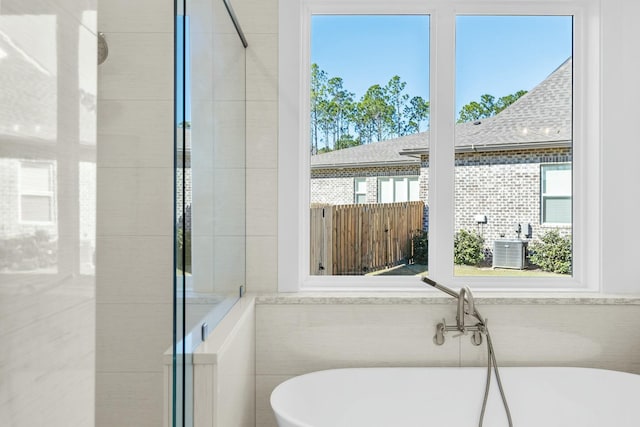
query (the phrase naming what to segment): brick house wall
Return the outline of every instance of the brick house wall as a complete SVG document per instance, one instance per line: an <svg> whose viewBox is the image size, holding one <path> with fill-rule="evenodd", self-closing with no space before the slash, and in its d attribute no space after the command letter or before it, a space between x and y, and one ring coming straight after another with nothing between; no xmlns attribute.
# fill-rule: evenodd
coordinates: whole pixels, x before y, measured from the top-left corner
<svg viewBox="0 0 640 427"><path fill-rule="evenodd" d="M472 153L460 153L456 155L455 182L455 230L463 229L479 232L485 239L485 243L488 248L493 248L493 241L499 238L515 238L514 224L521 224L522 230L520 237L524 238L529 224L532 232L531 239L536 241L550 229L555 229L564 235L570 235L571 226L549 226L541 223L541 165L548 164L572 162L571 150L566 148L549 148L551 149ZM487 215L487 224L478 224L475 220L475 215Z"/></svg>
<svg viewBox="0 0 640 427"><path fill-rule="evenodd" d="M558 230L562 235L571 235L571 226L553 226L541 224L541 165L572 162L571 148L549 148L538 150L511 150L487 152L456 153L455 184L455 230L477 231L484 237L486 248L492 249L494 240L501 238L515 238L514 224L519 223L522 228L521 238L525 238L530 224L532 233L528 240L537 240L550 229ZM354 199L354 177L367 177L367 203L377 203L377 178L385 176L419 176L420 200L425 201L424 229L428 231L429 221L428 199L429 185L428 176L430 159L424 154L416 166L327 169L313 169L311 175L311 203L334 204L352 204ZM475 220L476 215L486 215L487 224L478 224Z"/></svg>
<svg viewBox="0 0 640 427"><path fill-rule="evenodd" d="M366 178L366 188L367 192L366 199L367 203L377 203L378 191L377 177L386 177L419 176L420 171L419 164L407 166L386 167L347 168L333 169L314 169L311 171L310 198L312 204L330 204L334 205L354 203L355 182L355 178Z"/></svg>

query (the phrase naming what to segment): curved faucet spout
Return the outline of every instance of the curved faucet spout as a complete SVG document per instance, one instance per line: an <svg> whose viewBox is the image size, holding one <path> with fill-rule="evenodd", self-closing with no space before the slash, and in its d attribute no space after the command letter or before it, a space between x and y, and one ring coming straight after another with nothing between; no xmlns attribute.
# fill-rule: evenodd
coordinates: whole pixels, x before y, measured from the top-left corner
<svg viewBox="0 0 640 427"><path fill-rule="evenodd" d="M457 321L457 326L460 331L464 331L464 318L465 314L469 315L474 316L476 315L474 299L473 295L469 287L465 286L466 287L461 288L459 293L458 300L458 307L456 319ZM465 301L467 304L468 309L465 312Z"/></svg>

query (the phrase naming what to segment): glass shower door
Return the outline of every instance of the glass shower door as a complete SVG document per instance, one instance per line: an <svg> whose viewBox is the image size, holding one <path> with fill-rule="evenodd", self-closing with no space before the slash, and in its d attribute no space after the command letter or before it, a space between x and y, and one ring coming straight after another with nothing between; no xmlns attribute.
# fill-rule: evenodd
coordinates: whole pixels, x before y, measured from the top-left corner
<svg viewBox="0 0 640 427"><path fill-rule="evenodd" d="M192 400L193 378L192 353L213 329L244 292L245 270L245 46L232 19L233 9L225 0L176 0L175 51L175 253L173 409L173 426L193 426L193 405Z"/></svg>

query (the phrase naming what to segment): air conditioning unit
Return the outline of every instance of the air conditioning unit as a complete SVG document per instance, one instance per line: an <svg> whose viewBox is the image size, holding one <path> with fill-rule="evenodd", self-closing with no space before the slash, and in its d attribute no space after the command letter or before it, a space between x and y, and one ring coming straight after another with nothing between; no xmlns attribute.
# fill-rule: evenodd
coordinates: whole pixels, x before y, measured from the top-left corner
<svg viewBox="0 0 640 427"><path fill-rule="evenodd" d="M527 242L519 239L499 239L494 241L493 260L492 268L500 268L523 269L526 267L526 262Z"/></svg>

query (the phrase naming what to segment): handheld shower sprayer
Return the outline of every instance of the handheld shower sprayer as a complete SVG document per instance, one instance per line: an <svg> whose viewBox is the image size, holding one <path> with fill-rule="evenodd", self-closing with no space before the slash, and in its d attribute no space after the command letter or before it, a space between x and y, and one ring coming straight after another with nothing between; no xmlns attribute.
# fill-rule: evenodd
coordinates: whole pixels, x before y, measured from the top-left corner
<svg viewBox="0 0 640 427"><path fill-rule="evenodd" d="M438 345L444 344L444 334L448 331L458 331L462 334L467 334L468 331L473 332L472 337L472 343L477 346L482 343L482 334L486 334L488 356L487 375L484 397L479 422L479 427L482 427L489 394L491 371L492 367L495 374L503 404L507 416L509 427L513 427L513 422L498 370L497 362L490 334L485 320L476 309L473 294L468 286L462 287L458 293L450 288L440 284L433 280L427 277L423 277L421 281L457 299L458 301L457 308L456 325L447 325L444 319L436 327L436 334L433 341ZM465 326L464 321L465 314L475 317L479 321L476 325L470 326ZM465 310L465 301L467 305L467 310Z"/></svg>
<svg viewBox="0 0 640 427"><path fill-rule="evenodd" d="M440 284L433 280L425 276L425 277L422 278L422 281L435 288L445 293L446 293L455 298L459 298L459 294L452 289Z"/></svg>
<svg viewBox="0 0 640 427"><path fill-rule="evenodd" d="M475 308L475 304L472 292L468 286L462 287L459 293L450 288L440 284L433 280L427 277L423 277L422 281L435 288L457 299L458 301L457 322L457 326L460 331L464 331L464 315L467 314L477 318L481 323L483 320ZM467 304L467 310L465 310L465 300Z"/></svg>

